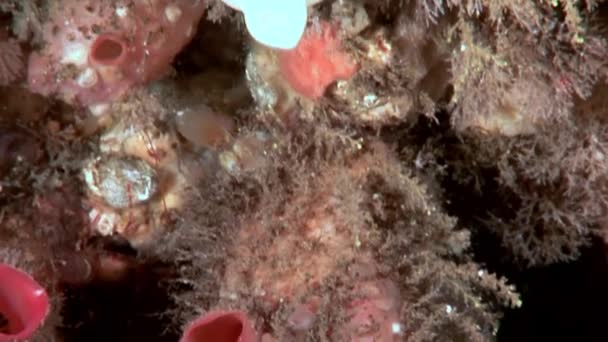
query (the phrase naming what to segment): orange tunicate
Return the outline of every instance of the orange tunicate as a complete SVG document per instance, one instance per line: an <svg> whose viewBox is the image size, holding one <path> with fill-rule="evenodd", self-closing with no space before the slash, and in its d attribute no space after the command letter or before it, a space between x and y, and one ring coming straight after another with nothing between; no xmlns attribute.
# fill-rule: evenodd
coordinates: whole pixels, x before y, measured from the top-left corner
<svg viewBox="0 0 608 342"><path fill-rule="evenodd" d="M337 29L325 22L308 28L298 45L293 50L283 50L278 52L280 69L284 78L294 90L303 96L313 99L321 97L329 85L335 81L349 79L356 73L358 67L351 57L344 51L337 35Z"/></svg>
<svg viewBox="0 0 608 342"><path fill-rule="evenodd" d="M234 130L234 121L228 116L214 111L206 105L198 105L198 106L183 110L178 112L176 122L179 133L190 142L198 147L204 147L217 148L228 142Z"/></svg>

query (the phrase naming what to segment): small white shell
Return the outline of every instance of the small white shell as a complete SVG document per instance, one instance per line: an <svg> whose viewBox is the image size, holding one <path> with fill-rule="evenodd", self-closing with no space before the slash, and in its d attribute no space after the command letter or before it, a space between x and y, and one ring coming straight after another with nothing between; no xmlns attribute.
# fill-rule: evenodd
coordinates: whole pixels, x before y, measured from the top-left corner
<svg viewBox="0 0 608 342"><path fill-rule="evenodd" d="M83 88L89 88L93 86L97 83L98 79L98 76L96 70L90 67L87 67L86 69L79 74L76 81L79 86Z"/></svg>
<svg viewBox="0 0 608 342"><path fill-rule="evenodd" d="M94 231L103 236L109 236L113 234L116 226L119 221L119 217L117 214L107 211L102 212L94 208L89 212L89 220L91 223Z"/></svg>
<svg viewBox="0 0 608 342"><path fill-rule="evenodd" d="M132 157L118 157L112 156L104 160L99 159L91 163L83 171L85 181L90 191L95 195L103 198L108 205L119 209L131 207L139 204L148 200L155 195L158 190L158 182L155 170L143 160Z"/></svg>
<svg viewBox="0 0 608 342"><path fill-rule="evenodd" d="M122 5L117 7L116 8L115 12L118 17L122 18L126 17L128 13L128 9L126 6Z"/></svg>
<svg viewBox="0 0 608 342"><path fill-rule="evenodd" d="M60 62L62 64L73 64L77 66L85 66L88 61L88 53L89 48L83 44L78 42L69 42L63 45L62 58Z"/></svg>
<svg viewBox="0 0 608 342"><path fill-rule="evenodd" d="M165 9L165 15L169 22L174 23L178 21L182 14L182 11L177 5L173 4L169 4Z"/></svg>

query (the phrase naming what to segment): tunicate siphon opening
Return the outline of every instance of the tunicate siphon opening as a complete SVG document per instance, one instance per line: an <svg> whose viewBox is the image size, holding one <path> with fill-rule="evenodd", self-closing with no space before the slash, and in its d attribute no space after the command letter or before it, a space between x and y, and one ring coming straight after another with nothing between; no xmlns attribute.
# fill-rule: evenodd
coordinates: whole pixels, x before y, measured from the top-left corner
<svg viewBox="0 0 608 342"><path fill-rule="evenodd" d="M3 313L0 312L0 333L5 333L5 334L9 332L9 322L8 320Z"/></svg>
<svg viewBox="0 0 608 342"><path fill-rule="evenodd" d="M202 342L206 341L227 342L258 342L257 335L247 317L244 313L236 311L234 312L213 312L206 315L195 321L191 325L186 331L182 337L181 342Z"/></svg>
<svg viewBox="0 0 608 342"><path fill-rule="evenodd" d="M241 321L236 317L232 315L223 315L205 324L200 325L192 331L189 341L193 342L212 341L220 341L225 342L232 341L237 342L239 339L243 329Z"/></svg>
<svg viewBox="0 0 608 342"><path fill-rule="evenodd" d="M91 47L91 59L96 63L107 65L115 65L121 63L126 53L126 46L121 38L113 35L103 35L98 37Z"/></svg>
<svg viewBox="0 0 608 342"><path fill-rule="evenodd" d="M44 289L34 280L27 274L10 266L0 263L0 306L0 342L8 342L21 341L30 337L38 328L48 313L49 309L49 304L48 297Z"/></svg>
<svg viewBox="0 0 608 342"><path fill-rule="evenodd" d="M10 314L0 312L0 333L5 334L13 334L23 329L23 324L18 320L13 320L9 321L8 316Z"/></svg>

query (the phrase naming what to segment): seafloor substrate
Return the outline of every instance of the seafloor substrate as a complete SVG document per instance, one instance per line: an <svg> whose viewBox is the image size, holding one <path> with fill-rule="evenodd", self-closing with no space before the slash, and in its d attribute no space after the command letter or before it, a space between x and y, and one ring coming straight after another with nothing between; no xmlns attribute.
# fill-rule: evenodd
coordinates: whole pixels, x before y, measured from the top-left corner
<svg viewBox="0 0 608 342"><path fill-rule="evenodd" d="M145 1L8 0L0 4L0 262L27 272L48 291L51 309L31 341L175 341L216 313L238 312L259 341L604 341L607 335L601 313L608 305L608 242L607 10L604 1L465 1L395 0L309 1L307 28L294 50L273 49L251 37L236 2L167 0ZM212 327L188 337L185 342L204 340ZM0 342L15 333L0 326ZM13 296L12 289L1 288L0 298ZM12 308L0 299L0 313Z"/></svg>

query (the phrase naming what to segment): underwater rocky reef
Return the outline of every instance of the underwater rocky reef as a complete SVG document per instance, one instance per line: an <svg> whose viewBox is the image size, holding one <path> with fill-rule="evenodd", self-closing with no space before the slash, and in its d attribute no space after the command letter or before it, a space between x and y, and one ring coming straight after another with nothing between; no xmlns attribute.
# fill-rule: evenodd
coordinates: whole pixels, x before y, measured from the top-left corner
<svg viewBox="0 0 608 342"><path fill-rule="evenodd" d="M598 0L5 0L0 1L0 342L145 341L155 342L456 341L608 341L603 312L608 301L608 3Z"/></svg>

